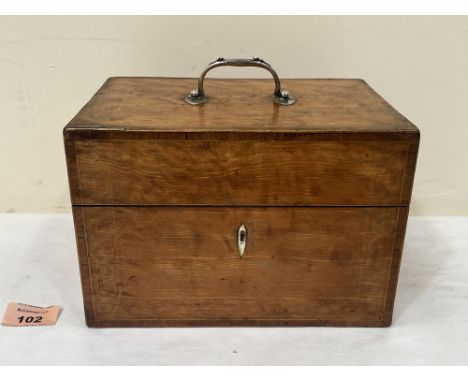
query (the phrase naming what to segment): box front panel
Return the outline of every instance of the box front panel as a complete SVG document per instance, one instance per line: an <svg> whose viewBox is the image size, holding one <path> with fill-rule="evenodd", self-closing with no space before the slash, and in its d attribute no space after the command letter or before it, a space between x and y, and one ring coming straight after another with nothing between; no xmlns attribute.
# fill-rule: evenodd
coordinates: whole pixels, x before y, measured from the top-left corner
<svg viewBox="0 0 468 382"><path fill-rule="evenodd" d="M347 140L289 141L149 139L85 139L68 140L67 151L73 205L247 205L276 206L280 205L311 206L405 206L409 203L417 144L402 140Z"/></svg>
<svg viewBox="0 0 468 382"><path fill-rule="evenodd" d="M88 324L92 326L224 325L290 325L305 324L388 325L401 250L399 238L395 246L395 230L402 215L406 219L407 208L307 208L299 207L259 208L189 207L73 207L78 227L82 224L85 239L80 248L81 273L86 285L85 302ZM246 229L244 254L240 256L237 230L243 224Z"/></svg>

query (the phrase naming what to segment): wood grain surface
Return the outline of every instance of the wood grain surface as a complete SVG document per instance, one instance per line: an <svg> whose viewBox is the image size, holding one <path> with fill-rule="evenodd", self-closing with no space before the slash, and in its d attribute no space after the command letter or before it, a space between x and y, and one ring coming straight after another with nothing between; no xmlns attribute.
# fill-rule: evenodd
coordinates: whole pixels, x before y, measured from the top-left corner
<svg viewBox="0 0 468 382"><path fill-rule="evenodd" d="M412 133L417 132L416 127L387 103L362 80L354 79L282 79L282 86L297 98L297 103L291 106L285 107L274 104L271 99L275 85L271 79L205 79L205 90L209 98L208 104L195 106L185 103L184 98L196 85L196 79L115 77L109 79L91 100L69 124L66 129L145 130L178 132L227 131L341 132L397 132Z"/></svg>
<svg viewBox="0 0 468 382"><path fill-rule="evenodd" d="M246 140L224 141L128 139L75 139L69 152L69 168L72 187L72 202L76 205L129 205L133 204L162 205L339 205L393 206L408 205L410 199L416 152L411 150L412 143L400 140L394 141L266 141Z"/></svg>
<svg viewBox="0 0 468 382"><path fill-rule="evenodd" d="M394 288L401 251L403 231L397 227L401 224L400 214L407 214L407 208L303 208L297 207L269 208L183 207L73 207L80 238L85 237L85 250L79 251L87 321L90 326L236 325L331 325L384 326L390 323L393 300L388 301L387 293ZM248 232L246 249L242 259L238 254L236 233L240 224L245 224Z"/></svg>

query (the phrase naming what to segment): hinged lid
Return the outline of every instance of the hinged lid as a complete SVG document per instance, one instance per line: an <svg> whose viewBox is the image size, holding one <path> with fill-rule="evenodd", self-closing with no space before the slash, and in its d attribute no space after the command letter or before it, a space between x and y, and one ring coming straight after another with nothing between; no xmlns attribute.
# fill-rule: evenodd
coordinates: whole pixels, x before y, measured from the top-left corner
<svg viewBox="0 0 468 382"><path fill-rule="evenodd" d="M196 85L196 79L163 78L114 77L107 80L103 86L68 125L65 130L89 130L183 132L264 132L291 133L402 133L412 135L418 131L414 125L394 109L362 80L354 79L283 79L282 83L298 101L289 107L272 103L273 82L269 79L206 79L205 88L209 96L209 103L192 105L185 102L184 98Z"/></svg>
<svg viewBox="0 0 468 382"><path fill-rule="evenodd" d="M198 80L170 78L110 78L65 129L65 141L73 205L197 205L240 206L405 206L409 204L419 139L419 130L379 96L363 80L329 80L295 79L281 81L271 67L261 59L233 60L218 59L207 67ZM273 75L274 83L269 79L204 79L210 68L226 65L262 67Z"/></svg>

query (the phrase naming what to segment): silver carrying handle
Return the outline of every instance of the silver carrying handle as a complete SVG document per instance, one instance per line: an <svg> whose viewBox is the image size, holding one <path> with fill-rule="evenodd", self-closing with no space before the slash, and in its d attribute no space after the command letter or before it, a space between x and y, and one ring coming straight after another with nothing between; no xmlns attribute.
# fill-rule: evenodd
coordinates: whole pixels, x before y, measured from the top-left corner
<svg viewBox="0 0 468 382"><path fill-rule="evenodd" d="M209 100L204 91L203 83L206 76L209 71L217 67L224 66L259 67L265 69L271 73L275 82L275 89L272 98L276 104L287 106L294 104L297 100L292 96L291 96L287 90L282 90L279 78L275 70L270 65L260 58L244 59L230 59L218 58L218 59L210 63L207 67L201 74L198 81L198 89L192 90L190 94L185 97L185 101L190 104L195 105L206 103Z"/></svg>

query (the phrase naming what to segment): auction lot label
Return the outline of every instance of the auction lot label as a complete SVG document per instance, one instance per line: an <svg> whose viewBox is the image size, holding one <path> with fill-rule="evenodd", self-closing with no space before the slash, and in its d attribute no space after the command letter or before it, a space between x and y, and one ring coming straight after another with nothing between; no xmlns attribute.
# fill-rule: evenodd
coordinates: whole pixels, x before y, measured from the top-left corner
<svg viewBox="0 0 468 382"><path fill-rule="evenodd" d="M55 325L61 308L57 305L46 307L40 307L19 303L9 303L6 310L2 321L2 325L7 326L46 326Z"/></svg>

